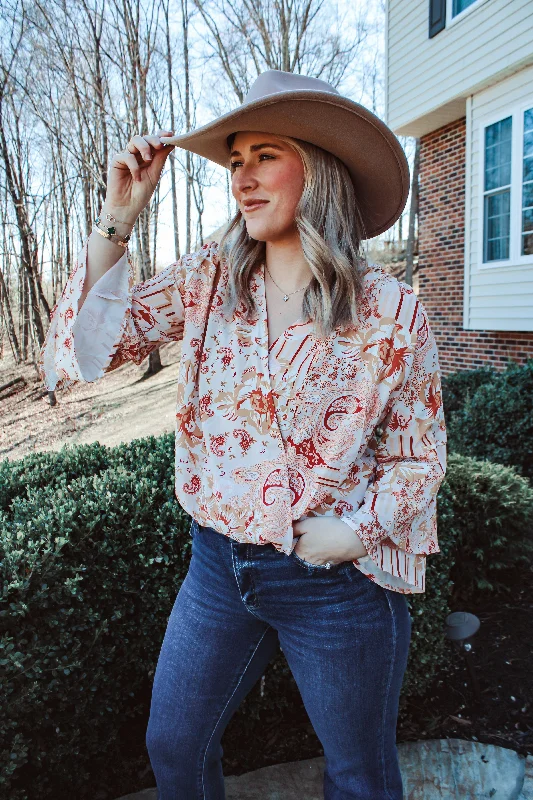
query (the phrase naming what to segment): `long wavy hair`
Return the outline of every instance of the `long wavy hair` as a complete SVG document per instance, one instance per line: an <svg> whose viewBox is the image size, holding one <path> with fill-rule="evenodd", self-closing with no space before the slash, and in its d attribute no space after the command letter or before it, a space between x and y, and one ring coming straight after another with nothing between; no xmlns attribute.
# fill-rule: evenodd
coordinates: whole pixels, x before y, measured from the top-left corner
<svg viewBox="0 0 533 800"><path fill-rule="evenodd" d="M339 326L356 324L357 304L362 292L362 274L367 265L366 257L361 244L366 235L352 180L345 164L331 153L306 141L286 136L276 135L300 154L304 167L304 184L301 196L295 210L295 220L299 233L304 255L314 276L303 295L302 320L314 320L318 336L326 338ZM238 306L243 305L247 316L256 311L249 285L250 275L256 267L265 262L266 242L255 240L249 236L242 213L239 209L230 222L219 242L218 255L227 261L229 277L226 299L221 311L231 317ZM228 159L236 133L228 137Z"/></svg>

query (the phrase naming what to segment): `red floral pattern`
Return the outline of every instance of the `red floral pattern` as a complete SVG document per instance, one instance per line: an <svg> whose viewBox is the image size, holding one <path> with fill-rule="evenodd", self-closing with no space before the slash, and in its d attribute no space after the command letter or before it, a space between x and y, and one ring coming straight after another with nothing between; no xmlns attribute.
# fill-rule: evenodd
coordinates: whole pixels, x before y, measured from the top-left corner
<svg viewBox="0 0 533 800"><path fill-rule="evenodd" d="M201 524L208 525L239 542L270 543L284 554L293 551L293 521L314 515L335 515L356 530L369 554L353 563L363 574L385 588L407 594L425 592L425 557L438 552L435 498L446 469L446 437L437 349L425 311L413 290L374 264L363 273L364 295L359 305L357 325L340 326L325 340L316 336L312 321L293 324L269 348L263 264L254 270L249 284L257 309L249 320L240 306L230 320L220 312L228 282L227 265L218 256L218 243L213 241L175 262L146 282L134 285L132 264L127 252L90 290L81 310L77 311L86 271L86 244L54 310L40 359L40 374L48 389L69 386L78 381L94 381L129 360L140 364L156 346L169 341L182 340L176 411L176 496L183 508Z"/></svg>

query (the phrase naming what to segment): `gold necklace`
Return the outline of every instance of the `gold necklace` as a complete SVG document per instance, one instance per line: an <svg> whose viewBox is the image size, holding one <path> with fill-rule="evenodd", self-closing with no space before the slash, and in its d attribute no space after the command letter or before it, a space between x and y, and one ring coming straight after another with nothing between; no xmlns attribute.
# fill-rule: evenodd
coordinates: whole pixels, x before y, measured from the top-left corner
<svg viewBox="0 0 533 800"><path fill-rule="evenodd" d="M283 299L284 301L288 301L289 297L290 296L305 289L310 285L311 281L305 286L288 294L284 292L283 291L276 282L273 278L265 261L265 266L270 276L274 283L280 291L284 294Z"/></svg>

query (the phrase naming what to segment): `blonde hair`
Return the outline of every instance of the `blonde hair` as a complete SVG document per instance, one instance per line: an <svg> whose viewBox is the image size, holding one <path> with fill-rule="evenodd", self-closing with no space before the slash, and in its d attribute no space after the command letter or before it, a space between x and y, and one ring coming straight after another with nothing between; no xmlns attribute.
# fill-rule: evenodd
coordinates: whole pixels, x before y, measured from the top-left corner
<svg viewBox="0 0 533 800"><path fill-rule="evenodd" d="M314 277L303 294L302 319L314 321L319 336L326 338L339 326L356 324L357 303L362 293L362 273L367 264L361 244L366 235L352 180L345 164L331 153L306 141L286 136L276 135L300 154L304 167L304 184L301 196L295 210L295 222L299 231L303 252ZM256 309L249 285L249 278L254 269L265 261L265 242L252 239L248 234L242 214L239 209L230 222L219 242L218 255L227 261L229 275L227 296L221 311L230 317L241 303L247 316ZM228 136L229 154L236 134Z"/></svg>

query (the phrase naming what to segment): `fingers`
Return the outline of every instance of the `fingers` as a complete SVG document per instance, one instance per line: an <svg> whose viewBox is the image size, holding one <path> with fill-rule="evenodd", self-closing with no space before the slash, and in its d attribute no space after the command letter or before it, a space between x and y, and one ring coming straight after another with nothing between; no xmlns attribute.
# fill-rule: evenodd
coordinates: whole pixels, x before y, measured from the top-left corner
<svg viewBox="0 0 533 800"><path fill-rule="evenodd" d="M171 132L165 132L161 135L160 139L165 147L173 147L176 145L172 145L165 141L163 140L166 139L171 138L174 134Z"/></svg>
<svg viewBox="0 0 533 800"><path fill-rule="evenodd" d="M133 154L139 154L146 163L152 160L152 149L156 151L166 149L166 145L160 140L160 135L171 135L171 132L159 130L155 135L144 135L146 136L137 135L133 136L128 143L126 149Z"/></svg>
<svg viewBox="0 0 533 800"><path fill-rule="evenodd" d="M160 130L162 129L158 130L156 136L159 137L171 137L175 134L174 133L173 131L165 130Z"/></svg>
<svg viewBox="0 0 533 800"><path fill-rule="evenodd" d="M152 151L150 145L150 143L146 140L154 137L143 137L139 135L135 135L130 140L126 146L126 150L133 154L139 153L142 158L146 161L150 161L152 158Z"/></svg>
<svg viewBox="0 0 533 800"><path fill-rule="evenodd" d="M138 181L142 180L140 167L138 162L136 156L129 152L124 151L124 152L119 153L113 158L112 166L121 169L129 169L132 175L133 179Z"/></svg>
<svg viewBox="0 0 533 800"><path fill-rule="evenodd" d="M120 169L129 169L134 180L141 181L142 177L141 172L143 165L147 165L151 163L154 155L159 151L164 151L163 161L174 146L168 146L160 140L160 136L171 136L173 131L158 130L156 134L143 136L139 135L134 135L127 144L125 150L115 155L112 165Z"/></svg>

